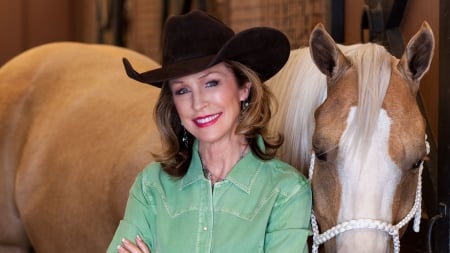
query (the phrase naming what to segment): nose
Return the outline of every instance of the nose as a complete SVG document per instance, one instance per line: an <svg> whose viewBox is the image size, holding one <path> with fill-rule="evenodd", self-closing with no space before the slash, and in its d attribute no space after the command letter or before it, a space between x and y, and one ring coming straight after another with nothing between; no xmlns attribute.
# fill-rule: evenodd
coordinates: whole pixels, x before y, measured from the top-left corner
<svg viewBox="0 0 450 253"><path fill-rule="evenodd" d="M192 99L192 105L194 110L201 110L206 107L208 103L206 98L202 92L200 91L196 91L198 92L193 92Z"/></svg>

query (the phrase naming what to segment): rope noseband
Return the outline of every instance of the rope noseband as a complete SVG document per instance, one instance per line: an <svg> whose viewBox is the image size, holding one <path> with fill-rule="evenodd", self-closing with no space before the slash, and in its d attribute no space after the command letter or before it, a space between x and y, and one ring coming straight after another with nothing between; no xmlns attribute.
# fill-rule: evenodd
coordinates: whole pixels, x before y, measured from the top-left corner
<svg viewBox="0 0 450 253"><path fill-rule="evenodd" d="M422 192L422 181L423 161L422 161L419 168L418 182L417 184L415 200L413 206L409 212L400 222L395 225L382 221L370 219L355 219L343 222L335 226L320 234L317 221L313 210L311 214L311 222L313 233L313 240L312 253L317 253L320 245L344 232L355 229L373 229L386 232L393 237L394 253L400 253L400 243L399 230L407 224L414 216L414 223L413 230L419 233L420 227ZM311 158L309 170L309 179L311 182L314 170L315 155L313 151ZM430 146L425 136L426 147L426 151L429 155Z"/></svg>

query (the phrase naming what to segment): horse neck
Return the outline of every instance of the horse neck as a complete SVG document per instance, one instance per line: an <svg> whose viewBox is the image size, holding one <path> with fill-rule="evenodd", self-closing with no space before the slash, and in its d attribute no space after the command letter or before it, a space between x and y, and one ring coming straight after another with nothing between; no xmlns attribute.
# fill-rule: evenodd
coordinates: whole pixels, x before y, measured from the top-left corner
<svg viewBox="0 0 450 253"><path fill-rule="evenodd" d="M312 146L312 137L315 125L314 122L314 112L319 105L323 102L326 96L326 78L316 67L310 56L309 48L304 48L293 50L288 61L282 70L267 83L277 98L279 107L271 122L271 128L281 132L286 137L283 145L279 151L279 157L295 167L306 175L309 163Z"/></svg>

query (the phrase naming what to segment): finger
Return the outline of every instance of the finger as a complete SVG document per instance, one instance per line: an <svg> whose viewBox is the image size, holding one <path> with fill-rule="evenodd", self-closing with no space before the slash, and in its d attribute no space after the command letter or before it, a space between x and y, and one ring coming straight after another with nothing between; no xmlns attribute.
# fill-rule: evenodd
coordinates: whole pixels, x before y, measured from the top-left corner
<svg viewBox="0 0 450 253"><path fill-rule="evenodd" d="M121 253L128 253L130 252L121 245L118 245L117 248L118 251L116 252Z"/></svg>
<svg viewBox="0 0 450 253"><path fill-rule="evenodd" d="M132 242L124 238L122 241L122 247L126 249L127 251L125 252L134 253L142 253L138 246L137 246Z"/></svg>
<svg viewBox="0 0 450 253"><path fill-rule="evenodd" d="M136 240L137 246L141 249L143 253L150 253L150 252L147 246L140 236L138 235L137 234Z"/></svg>

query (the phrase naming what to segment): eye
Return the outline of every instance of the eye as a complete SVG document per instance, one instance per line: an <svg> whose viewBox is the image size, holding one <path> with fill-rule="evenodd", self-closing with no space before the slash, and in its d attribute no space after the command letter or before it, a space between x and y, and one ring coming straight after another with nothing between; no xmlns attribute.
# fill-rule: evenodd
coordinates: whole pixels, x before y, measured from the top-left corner
<svg viewBox="0 0 450 253"><path fill-rule="evenodd" d="M412 166L411 169L418 169L424 160L423 159L419 159L421 160L417 160Z"/></svg>
<svg viewBox="0 0 450 253"><path fill-rule="evenodd" d="M186 88L179 88L181 89L176 89L174 93L176 95L182 95L187 93L190 91Z"/></svg>
<svg viewBox="0 0 450 253"><path fill-rule="evenodd" d="M218 85L219 83L219 81L215 80L210 80L212 81L208 81L205 86L208 87L213 87Z"/></svg>
<svg viewBox="0 0 450 253"><path fill-rule="evenodd" d="M320 150L315 150L315 154L316 158L322 161L327 161L327 153Z"/></svg>

